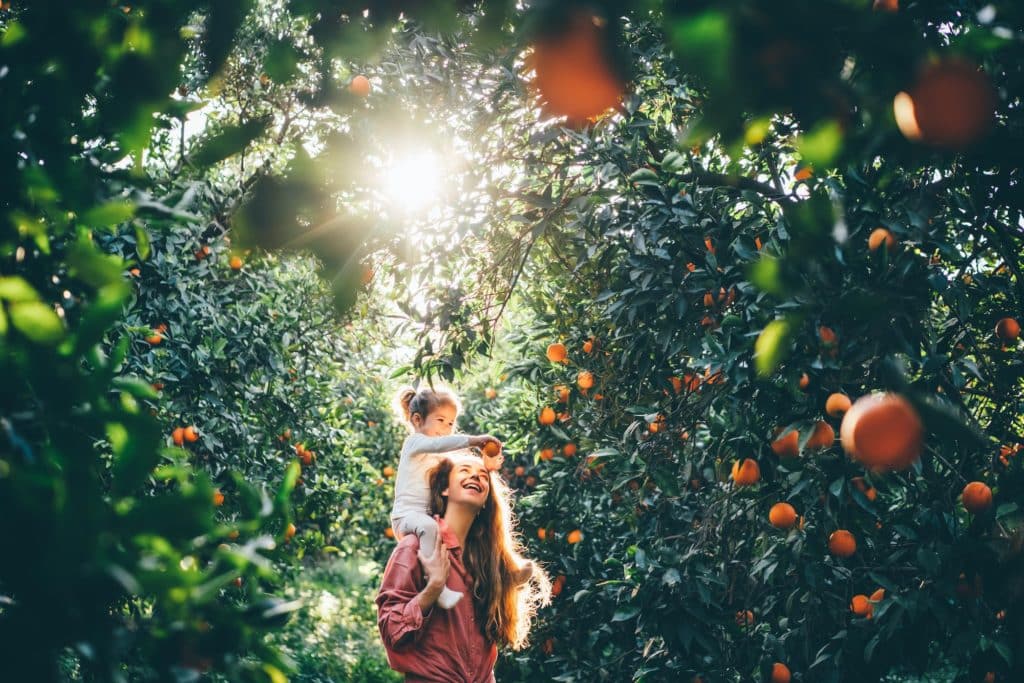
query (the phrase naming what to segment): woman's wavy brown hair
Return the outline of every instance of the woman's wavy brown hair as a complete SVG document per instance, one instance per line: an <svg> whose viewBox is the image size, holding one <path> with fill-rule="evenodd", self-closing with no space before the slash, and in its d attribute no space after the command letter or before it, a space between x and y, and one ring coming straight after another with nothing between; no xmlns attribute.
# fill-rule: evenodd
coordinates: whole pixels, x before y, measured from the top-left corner
<svg viewBox="0 0 1024 683"><path fill-rule="evenodd" d="M463 552L463 562L473 581L472 589L477 619L484 627L484 635L494 643L519 650L527 645L532 620L540 606L549 604L551 599L551 583L543 569L536 562L530 581L518 587L513 584L514 573L524 562L523 549L511 504L511 491L501 478L489 472L490 486L487 501L470 527ZM455 463L451 458L445 458L430 472L431 514L445 515L448 499L441 494L448 486Z"/></svg>

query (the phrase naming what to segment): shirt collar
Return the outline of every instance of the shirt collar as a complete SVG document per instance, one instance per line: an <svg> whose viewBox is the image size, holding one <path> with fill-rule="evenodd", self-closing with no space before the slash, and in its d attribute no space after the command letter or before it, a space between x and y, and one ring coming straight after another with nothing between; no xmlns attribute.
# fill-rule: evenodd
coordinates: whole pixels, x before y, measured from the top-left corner
<svg viewBox="0 0 1024 683"><path fill-rule="evenodd" d="M438 526L442 540L447 548L450 549L460 548L459 539L449 527L443 517L438 520Z"/></svg>

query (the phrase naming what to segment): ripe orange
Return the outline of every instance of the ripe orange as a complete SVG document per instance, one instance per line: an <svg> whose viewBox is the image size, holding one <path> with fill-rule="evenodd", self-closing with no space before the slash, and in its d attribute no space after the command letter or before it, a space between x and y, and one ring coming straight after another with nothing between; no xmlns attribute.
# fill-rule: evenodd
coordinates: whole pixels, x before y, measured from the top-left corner
<svg viewBox="0 0 1024 683"><path fill-rule="evenodd" d="M772 668L771 683L790 683L791 679L791 673L788 667L784 664L779 662L775 662Z"/></svg>
<svg viewBox="0 0 1024 683"><path fill-rule="evenodd" d="M556 418L556 414L553 408L549 407L544 407L539 414L538 420L541 425L548 426L553 424Z"/></svg>
<svg viewBox="0 0 1024 683"><path fill-rule="evenodd" d="M390 478L394 476L395 472L394 468L389 465L382 467L382 473L385 478Z"/></svg>
<svg viewBox="0 0 1024 683"><path fill-rule="evenodd" d="M141 273L140 269L136 267L134 267L129 270L130 274L134 277L140 277Z"/></svg>
<svg viewBox="0 0 1024 683"><path fill-rule="evenodd" d="M877 490L873 487L867 489L864 493L865 496L869 501L874 502L877 498Z"/></svg>
<svg viewBox="0 0 1024 683"><path fill-rule="evenodd" d="M753 626L755 622L755 614L750 610L739 610L735 616L735 620L738 626Z"/></svg>
<svg viewBox="0 0 1024 683"><path fill-rule="evenodd" d="M869 599L873 602L879 602L884 599L885 595L885 591L883 588L879 588L873 592Z"/></svg>
<svg viewBox="0 0 1024 683"><path fill-rule="evenodd" d="M286 542L295 536L297 529L293 523L289 523L286 528L284 534L284 538Z"/></svg>
<svg viewBox="0 0 1024 683"><path fill-rule="evenodd" d="M892 251L895 247L897 243L895 236L888 230L882 227L878 227L870 234L868 242L868 247L871 252L875 252L884 242L888 251Z"/></svg>
<svg viewBox="0 0 1024 683"><path fill-rule="evenodd" d="M577 383L580 388L585 390L594 386L594 378L592 373L588 371L581 371L577 376Z"/></svg>
<svg viewBox="0 0 1024 683"><path fill-rule="evenodd" d="M851 408L851 401L847 395L837 392L830 395L827 400L825 406L825 410L828 415L834 417L839 417Z"/></svg>
<svg viewBox="0 0 1024 683"><path fill-rule="evenodd" d="M865 617L873 612L873 607L867 596L860 594L853 596L850 607L852 612L858 616Z"/></svg>
<svg viewBox="0 0 1024 683"><path fill-rule="evenodd" d="M798 383L800 389L805 391L809 388L810 384L810 379L807 373L802 373Z"/></svg>
<svg viewBox="0 0 1024 683"><path fill-rule="evenodd" d="M993 495L989 486L979 481L974 481L967 484L964 488L962 494L962 501L965 508L971 513L976 514L984 512L991 507L993 499Z"/></svg>
<svg viewBox="0 0 1024 683"><path fill-rule="evenodd" d="M499 455L501 451L501 447L497 442L493 441L488 441L481 449L484 455L491 457L495 457Z"/></svg>
<svg viewBox="0 0 1024 683"><path fill-rule="evenodd" d="M543 448L539 453L539 459L545 461L549 461L553 459L554 455L554 450L551 448Z"/></svg>
<svg viewBox="0 0 1024 683"><path fill-rule="evenodd" d="M527 475L525 482L527 487L532 488L536 486L537 482L537 478L533 475Z"/></svg>
<svg viewBox="0 0 1024 683"><path fill-rule="evenodd" d="M178 427L173 430L172 435L172 440L175 445L180 446L184 444L185 437L184 436L184 428Z"/></svg>
<svg viewBox="0 0 1024 683"><path fill-rule="evenodd" d="M733 464L731 476L736 486L747 486L755 484L760 480L760 471L758 463L754 460L749 458L742 461L738 460Z"/></svg>
<svg viewBox="0 0 1024 683"><path fill-rule="evenodd" d="M497 391L492 387L487 387L484 392L485 396L488 400L494 400L497 396Z"/></svg>
<svg viewBox="0 0 1024 683"><path fill-rule="evenodd" d="M847 558L852 556L856 551L857 547L856 540L852 533L844 529L840 529L832 533L829 538L828 544L830 552L838 557Z"/></svg>
<svg viewBox="0 0 1024 683"><path fill-rule="evenodd" d="M582 533L579 529L575 529L568 534L566 539L568 544L572 545L577 543L581 541L583 537Z"/></svg>
<svg viewBox="0 0 1024 683"><path fill-rule="evenodd" d="M998 338L1008 341L1015 339L1020 335L1021 328L1017 320L1011 317L1007 317L999 320L996 325L995 329L995 333Z"/></svg>
<svg viewBox="0 0 1024 683"><path fill-rule="evenodd" d="M806 180L813 176L813 170L808 166L804 166L796 171L794 175L794 179L798 181Z"/></svg>
<svg viewBox="0 0 1024 683"><path fill-rule="evenodd" d="M755 236L754 241L756 249L759 251L762 249L762 242L760 238L761 237Z"/></svg>
<svg viewBox="0 0 1024 683"><path fill-rule="evenodd" d="M565 403L569 400L571 392L570 388L565 385L559 384L554 387L557 402L561 403Z"/></svg>
<svg viewBox="0 0 1024 683"><path fill-rule="evenodd" d="M547 538L547 531L544 527L540 527L537 531L537 535L540 540L546 540Z"/></svg>
<svg viewBox="0 0 1024 683"><path fill-rule="evenodd" d="M566 443L563 448L563 455L568 458L569 457L573 457L577 452L577 446L573 443Z"/></svg>
<svg viewBox="0 0 1024 683"><path fill-rule="evenodd" d="M146 341L151 345L159 345L163 340L163 336L158 333L154 333L146 337Z"/></svg>
<svg viewBox="0 0 1024 683"><path fill-rule="evenodd" d="M585 354L589 354L593 351L594 343L593 338L584 342L582 346L582 349Z"/></svg>
<svg viewBox="0 0 1024 683"><path fill-rule="evenodd" d="M555 640L554 638L548 638L543 642L542 646L542 650L545 654L550 656L553 652L554 648Z"/></svg>
<svg viewBox="0 0 1024 683"><path fill-rule="evenodd" d="M199 435L197 431L194 426L188 426L184 428L183 433L184 439L188 442L194 442L199 439Z"/></svg>
<svg viewBox="0 0 1024 683"><path fill-rule="evenodd" d="M996 99L994 90L987 75L975 65L964 60L954 58L933 62L925 67L910 92L898 94L894 100L894 112L899 129L909 139L945 148L962 149L985 135L993 122Z"/></svg>
<svg viewBox="0 0 1024 683"><path fill-rule="evenodd" d="M873 11L897 12L899 8L899 0L875 0L872 7Z"/></svg>
<svg viewBox="0 0 1024 683"><path fill-rule="evenodd" d="M558 343L552 343L547 348L546 355L549 361L554 362L565 362L567 359L567 350L564 344Z"/></svg>
<svg viewBox="0 0 1024 683"><path fill-rule="evenodd" d="M795 509L790 503L780 502L772 506L769 512L769 521L775 527L781 529L790 529L796 524L797 516Z"/></svg>
<svg viewBox="0 0 1024 683"><path fill-rule="evenodd" d="M714 298L711 292L709 291L704 294L703 299L703 305L708 308L712 308L714 305Z"/></svg>
<svg viewBox="0 0 1024 683"><path fill-rule="evenodd" d="M395 534L393 528L389 526L385 529L384 534L387 538L391 539L395 538Z"/></svg>
<svg viewBox="0 0 1024 683"><path fill-rule="evenodd" d="M562 590L564 586L566 579L565 575L559 575L552 583L552 591L551 589L552 596L558 596Z"/></svg>
<svg viewBox="0 0 1024 683"><path fill-rule="evenodd" d="M514 471L516 476L522 477L525 473L525 467L520 465L516 467ZM551 449L547 449L545 450L549 450ZM543 459L543 454L542 457Z"/></svg>
<svg viewBox="0 0 1024 683"><path fill-rule="evenodd" d="M359 97L365 97L369 95L371 89L371 85L367 77L363 75L356 75L351 81L348 87L349 92Z"/></svg>
<svg viewBox="0 0 1024 683"><path fill-rule="evenodd" d="M680 378L676 376L669 377L669 381L673 388L674 393L679 394L682 390L683 386L683 382Z"/></svg>
<svg viewBox="0 0 1024 683"><path fill-rule="evenodd" d="M773 441L771 445L772 451L780 457L797 457L799 454L799 432L795 429L788 432L781 437Z"/></svg>
<svg viewBox="0 0 1024 683"><path fill-rule="evenodd" d="M923 443L923 426L915 409L903 396L892 393L874 393L858 399L847 412L841 424L840 436L843 447L850 456L872 469L884 469L905 470L919 457Z"/></svg>
<svg viewBox="0 0 1024 683"><path fill-rule="evenodd" d="M533 44L533 65L536 76L533 84L542 99L545 110L556 116L566 116L572 124L581 124L620 104L624 86L614 72L608 56L608 34L602 21L586 12L577 11L570 17L566 28L554 35L544 36Z"/></svg>
<svg viewBox="0 0 1024 683"><path fill-rule="evenodd" d="M831 425L823 420L819 420L815 425L811 435L806 444L808 449L829 448L833 445L835 439L835 432Z"/></svg>
<svg viewBox="0 0 1024 683"><path fill-rule="evenodd" d="M215 489L213 496L213 505L220 507L224 502L225 498L223 494L219 489Z"/></svg>

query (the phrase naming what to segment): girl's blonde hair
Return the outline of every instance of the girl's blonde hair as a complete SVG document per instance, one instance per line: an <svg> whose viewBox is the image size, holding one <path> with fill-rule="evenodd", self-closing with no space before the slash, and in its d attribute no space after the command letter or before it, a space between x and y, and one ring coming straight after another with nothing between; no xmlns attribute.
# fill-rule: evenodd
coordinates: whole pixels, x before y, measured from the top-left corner
<svg viewBox="0 0 1024 683"><path fill-rule="evenodd" d="M488 472L490 483L488 499L469 529L463 554L464 564L473 581L473 595L477 620L483 625L486 637L500 646L507 645L518 651L527 645L532 620L538 608L551 603L551 582L544 570L535 562L532 577L528 583L516 587L513 581L514 573L524 562L522 542L516 529L517 523L511 504L511 491L501 478L493 472ZM449 485L450 476L456 464L452 457L446 457L430 472L431 514L445 515L448 499L441 494Z"/></svg>
<svg viewBox="0 0 1024 683"><path fill-rule="evenodd" d="M461 404L457 396L446 388L421 387L418 390L412 387L403 387L397 394L395 398L395 409L397 414L407 425L411 429L413 428L412 415L419 415L423 420L432 412L442 405L448 405L454 408L458 415L461 411Z"/></svg>

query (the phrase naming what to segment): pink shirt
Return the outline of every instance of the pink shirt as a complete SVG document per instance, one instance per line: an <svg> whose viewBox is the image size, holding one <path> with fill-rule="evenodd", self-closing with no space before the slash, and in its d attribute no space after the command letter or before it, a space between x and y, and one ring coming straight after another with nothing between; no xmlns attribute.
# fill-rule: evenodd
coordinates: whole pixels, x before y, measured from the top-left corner
<svg viewBox="0 0 1024 683"><path fill-rule="evenodd" d="M493 669L497 656L496 645L486 639L475 615L472 594L472 581L463 564L460 542L441 519L439 526L442 539L449 551L450 567L447 586L465 595L453 609L445 610L434 604L424 616L418 602L417 595L426 585L426 579L418 559L419 539L415 534L406 535L395 548L387 565L376 601L378 608L378 625L391 669L405 673L407 682L428 683L494 683Z"/></svg>

